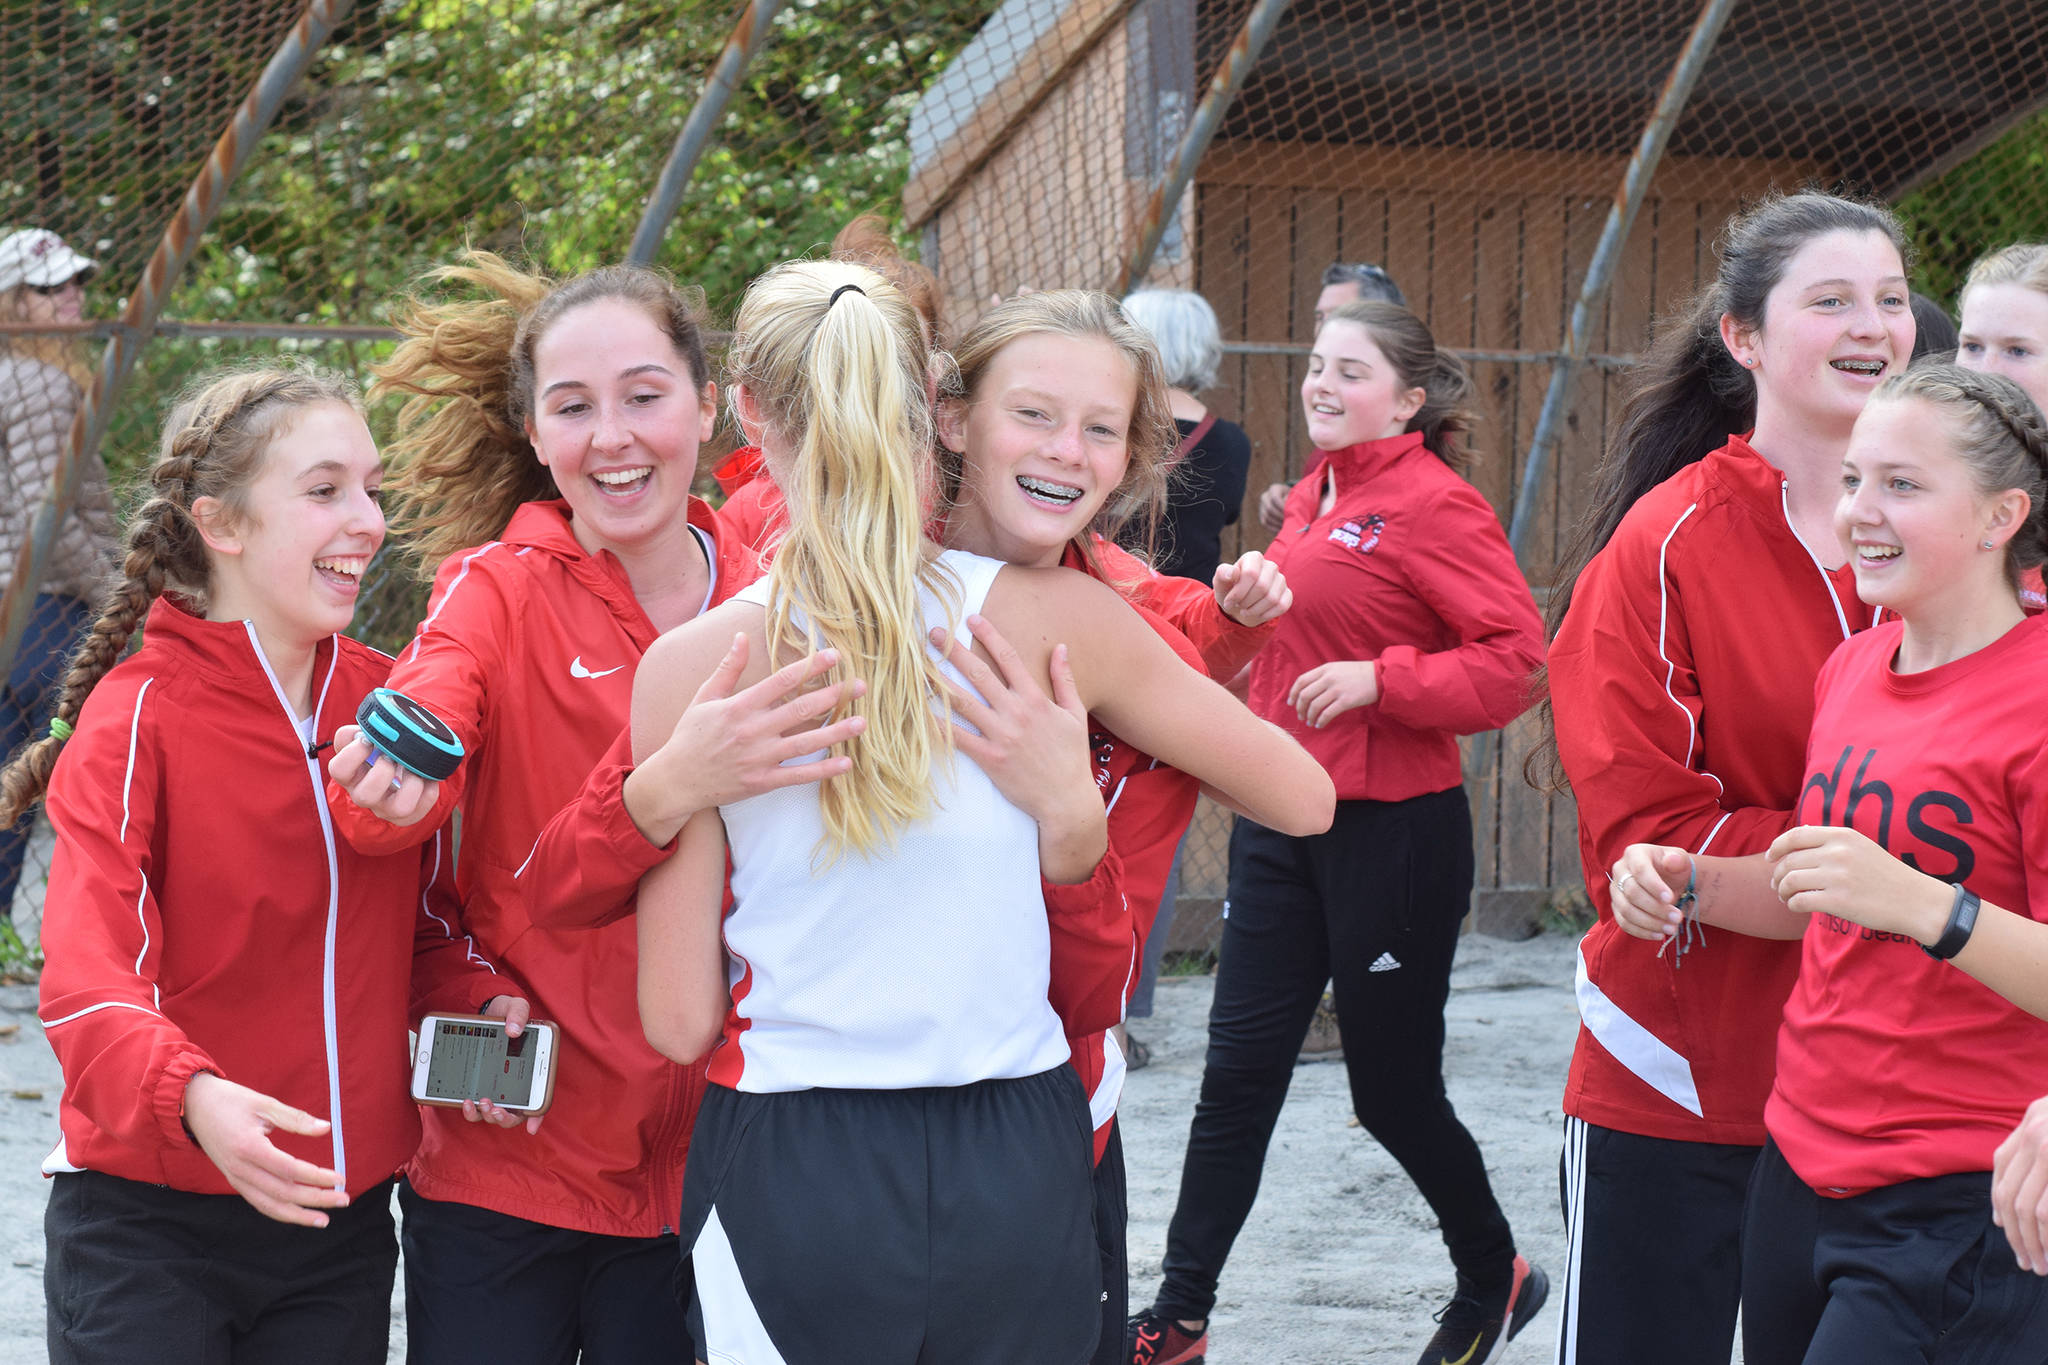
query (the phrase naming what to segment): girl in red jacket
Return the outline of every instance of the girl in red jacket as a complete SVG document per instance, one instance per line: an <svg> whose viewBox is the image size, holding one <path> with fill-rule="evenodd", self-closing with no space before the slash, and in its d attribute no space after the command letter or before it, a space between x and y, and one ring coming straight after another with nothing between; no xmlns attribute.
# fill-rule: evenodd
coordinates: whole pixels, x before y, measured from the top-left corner
<svg viewBox="0 0 2048 1365"><path fill-rule="evenodd" d="M1284 527L1268 553L1288 576L1295 602L1249 675L1252 710L1297 736L1336 779L1340 809L1330 833L1297 839L1240 818L1232 834L1229 898L1205 1071L1155 1305L1131 1320L1131 1361L1163 1365L1202 1357L1222 1263L1254 1200L1264 1155L1313 1011L1331 982L1358 1118L1412 1177L1438 1216L1457 1272L1458 1289L1422 1359L1428 1363L1485 1360L1542 1305L1545 1279L1517 1254L1477 1148L1445 1097L1440 1062L1450 965L1473 882L1472 837L1456 736L1502 726L1525 709L1542 642L1536 611L1491 506L1464 480L1467 376L1418 319L1396 304L1346 304L1322 323L1301 396L1319 454L1289 498Z"/></svg>
<svg viewBox="0 0 2048 1365"><path fill-rule="evenodd" d="M632 924L568 933L537 925L521 870L542 830L626 724L635 666L655 637L728 596L752 575L751 556L718 542L708 508L689 493L716 401L691 304L657 273L627 266L595 270L556 287L481 253L446 275L485 290L484 301L414 302L401 321L408 338L380 372L385 387L413 395L393 451L398 518L420 532L410 549L439 570L427 617L394 668L391 683L450 723L470 754L453 778L432 791L348 741L334 759L331 802L345 836L365 850L408 846L430 836L458 803L463 813L456 883L473 930L531 985L536 1011L561 1028L562 1051L552 1112L528 1142L470 1127L435 1109L402 1189L410 1351L416 1360L554 1361L580 1349L597 1360L667 1362L690 1357L675 1279L674 1215L703 1072L674 1066L646 1044L631 1009L637 955ZM775 766L819 741L782 732L840 697L827 687L780 711L770 705L809 674L801 670L709 710L727 724L689 726L663 759L640 771L689 810L814 775ZM675 836L629 825L627 839L665 843Z"/></svg>
<svg viewBox="0 0 2048 1365"><path fill-rule="evenodd" d="M1725 1365L1732 1347L1740 1281L1739 1212L1760 1144L1780 1010L1798 968L1794 949L1732 934L1664 953L1624 935L1611 918L1606 871L1629 844L1649 841L1731 856L1761 852L1791 824L1812 713L1812 682L1830 651L1873 621L1831 528L1842 454L1864 402L1889 372L1906 364L1914 341L1900 228L1884 209L1807 192L1761 202L1727 227L1716 280L1652 345L1603 467L1579 544L1550 604L1556 632L1547 663L1558 754L1576 799L1582 860L1598 920L1581 945L1576 988L1582 1023L1564 1100L1567 1140L1562 1169L1570 1249L1560 1321L1562 1365L1649 1360ZM1685 1294L1641 1294L1643 1284L1687 1285Z"/></svg>
<svg viewBox="0 0 2048 1365"><path fill-rule="evenodd" d="M57 843L46 901L40 1017L66 1076L47 1223L49 1352L55 1362L384 1361L395 1254L389 1186L420 1137L404 1038L422 1010L490 1011L522 1024L526 1009L431 896L446 861L441 843L391 856L363 856L336 837L322 797L317 754L389 670L391 660L345 637L364 571L384 538L379 458L351 393L340 383L297 371L256 370L215 380L173 409L143 504L127 528L124 567L68 674L51 732L6 769L0 819L11 825L44 791ZM117 663L139 625L144 646Z"/></svg>
<svg viewBox="0 0 2048 1365"><path fill-rule="evenodd" d="M1777 1073L1764 1115L1769 1138L1752 1180L1743 1235L1743 1358L1755 1365L1880 1365L1929 1360L2036 1361L2048 1336L2048 1283L2024 1271L1990 1215L1992 1153L2048 1076L2048 757L2039 741L2038 681L2048 666L2048 621L2022 610L2019 576L2048 559L2048 421L2010 381L1937 363L1887 379L1857 421L1843 465L1834 527L1864 600L1897 615L1835 650L1820 673L1795 827L1752 856L1696 855L1686 848L1632 844L1611 869L1614 916L1624 931L1660 946L1687 932L1686 915L1747 934L1800 942L1800 969L1777 1036Z"/></svg>

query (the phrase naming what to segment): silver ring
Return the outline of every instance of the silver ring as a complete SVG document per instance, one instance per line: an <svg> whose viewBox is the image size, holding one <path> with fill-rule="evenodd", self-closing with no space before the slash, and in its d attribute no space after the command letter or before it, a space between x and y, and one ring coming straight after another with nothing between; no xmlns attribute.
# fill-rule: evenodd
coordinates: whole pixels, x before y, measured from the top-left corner
<svg viewBox="0 0 2048 1365"><path fill-rule="evenodd" d="M404 779L404 772L401 770L394 775L391 781L387 794L395 794L401 789Z"/></svg>
<svg viewBox="0 0 2048 1365"><path fill-rule="evenodd" d="M1626 887L1629 882L1634 880L1633 873L1623 873L1619 878L1615 879L1614 886L1617 891L1625 891Z"/></svg>

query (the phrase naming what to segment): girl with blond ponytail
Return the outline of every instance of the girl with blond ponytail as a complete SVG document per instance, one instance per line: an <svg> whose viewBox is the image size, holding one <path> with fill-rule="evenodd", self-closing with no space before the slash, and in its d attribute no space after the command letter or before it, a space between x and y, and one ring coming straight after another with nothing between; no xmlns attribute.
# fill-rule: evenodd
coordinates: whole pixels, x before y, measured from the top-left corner
<svg viewBox="0 0 2048 1365"><path fill-rule="evenodd" d="M750 642L742 682L790 660L832 655L867 685L849 706L860 732L828 750L852 760L845 774L701 811L684 826L676 855L641 882L640 1016L649 1041L678 1062L709 1055L709 1085L693 1143L679 1230L692 1255L708 1358L756 1363L1082 1362L1098 1339L1100 1278L1090 1226L1090 1117L1047 994L1049 930L1039 879L1085 880L1106 846L1081 723L1047 763L1062 773L1029 814L1004 798L943 713L949 696L974 705L967 677L939 653L952 638L991 626L1022 645L987 658L1012 683L1034 681L1279 826L1308 833L1329 821L1329 781L1304 753L1181 662L1111 589L1063 568L1021 568L936 546L922 535L934 496L926 353L909 303L879 275L852 263L789 262L754 283L741 307L731 350L734 409L789 503L789 527L766 579L654 645L635 683L634 751L655 752L737 633ZM733 910L720 914L729 849Z"/></svg>
<svg viewBox="0 0 2048 1365"><path fill-rule="evenodd" d="M305 371L255 369L206 383L171 413L145 502L128 525L123 568L72 663L50 732L0 773L0 822L13 823L44 793L57 842L45 904L40 1017L66 1076L46 1231L50 1359L61 1362L206 1361L235 1358L382 1363L397 1250L390 1205L393 1174L419 1140L418 1112L407 1096L406 1028L422 1009L489 1010L519 1027L528 1010L455 926L432 872L443 864L441 841L396 855L365 856L337 839L322 801L318 754L390 669L390 659L345 637L363 573L384 538L379 457L348 387ZM120 660L138 626L144 645Z"/></svg>

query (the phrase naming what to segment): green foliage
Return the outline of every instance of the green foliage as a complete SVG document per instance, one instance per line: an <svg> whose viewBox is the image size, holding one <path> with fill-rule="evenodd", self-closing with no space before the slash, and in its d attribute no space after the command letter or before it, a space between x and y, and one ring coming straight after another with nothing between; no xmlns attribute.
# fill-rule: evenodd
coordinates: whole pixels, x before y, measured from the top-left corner
<svg viewBox="0 0 2048 1365"><path fill-rule="evenodd" d="M186 315L270 320L373 322L407 281L471 244L525 255L558 275L622 258L671 148L738 16L730 4L637 2L386 0L331 46L253 160L179 294ZM939 0L912 8L846 0L796 0L780 11L688 187L659 259L681 279L702 286L715 309L729 309L747 280L782 256L821 247L855 212L893 209L907 174L906 128L915 100L993 8L989 0Z"/></svg>
<svg viewBox="0 0 2048 1365"><path fill-rule="evenodd" d="M10 919L0 918L0 985L38 980L44 959L40 947L28 944Z"/></svg>
<svg viewBox="0 0 2048 1365"><path fill-rule="evenodd" d="M1897 206L1916 247L1915 287L1955 309L1970 264L1983 252L2015 242L2048 240L2048 111L2030 118L1960 166L1901 199Z"/></svg>

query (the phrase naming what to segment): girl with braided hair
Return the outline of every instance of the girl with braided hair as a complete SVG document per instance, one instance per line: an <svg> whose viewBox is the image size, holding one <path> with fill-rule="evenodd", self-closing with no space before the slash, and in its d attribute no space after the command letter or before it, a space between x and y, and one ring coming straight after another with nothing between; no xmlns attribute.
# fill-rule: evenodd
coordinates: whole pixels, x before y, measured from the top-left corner
<svg viewBox="0 0 2048 1365"><path fill-rule="evenodd" d="M67 674L51 730L0 773L0 823L12 824L44 793L57 842L45 907L40 1017L66 1076L46 1223L49 1350L54 1362L293 1360L383 1362L397 1249L390 1206L393 1174L417 1144L421 1127L408 1092L407 1025L425 1009L488 1010L521 1027L528 1009L461 933L444 902L446 849L438 839L398 855L364 856L337 838L323 799L318 753L392 667L390 659L346 637L364 571L384 538L379 458L350 388L309 371L255 369L211 381L172 410L144 503L127 526L123 567ZM146 641L130 659L120 655L139 626Z"/></svg>
<svg viewBox="0 0 2048 1365"><path fill-rule="evenodd" d="M2048 1075L2048 756L2041 742L2037 681L2048 664L2048 620L2022 611L2019 576L2048 560L2048 426L2026 394L2003 377L1925 363L1882 383L1857 420L1845 454L1834 528L1863 600L1896 616L1841 644L1821 669L1794 826L1758 855L1713 856L1655 844L1632 844L1611 867L1615 923L1634 938L1681 943L1700 923L1802 944L1799 969L1778 1036L1776 1079L1763 1113L1769 1137L1751 1182L1743 1234L1743 1358L1753 1365L1867 1365L1930 1360L2034 1361L2048 1326L2048 1281L2025 1273L1990 1206L1993 1154Z"/></svg>

